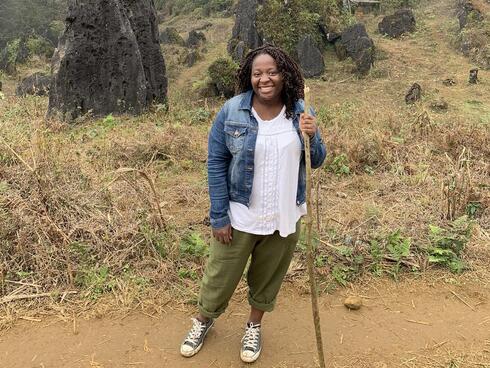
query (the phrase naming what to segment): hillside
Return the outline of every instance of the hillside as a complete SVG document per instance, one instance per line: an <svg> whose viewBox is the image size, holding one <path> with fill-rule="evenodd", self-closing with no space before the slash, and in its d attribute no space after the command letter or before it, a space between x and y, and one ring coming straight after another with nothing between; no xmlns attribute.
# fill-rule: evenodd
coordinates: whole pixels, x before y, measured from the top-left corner
<svg viewBox="0 0 490 368"><path fill-rule="evenodd" d="M245 289L241 286L226 321L222 321L204 354L190 361L182 361L174 351L193 311L209 238L206 172L207 132L224 99L199 97L194 88L206 78L206 69L218 56L224 56L234 19L226 17L207 18L194 14L169 17L159 27L173 26L184 38L191 27L202 28L206 38L198 63L189 68L181 63L186 51L183 46L163 46L169 76L169 107L159 106L139 117L110 115L101 119L84 118L72 125L45 120L47 97L15 98L14 91L19 78L34 71L50 69L45 59L35 59L19 69L19 76L2 79L4 99L0 99L0 300L28 294L29 298L0 304L0 347L11 367L24 367L32 361L46 366L109 367L130 364L176 367L192 366L237 367L238 353L228 346L220 357L213 354L224 336L236 343L244 312ZM478 85L468 84L468 73L475 65L455 47L458 25L453 0L421 0L415 11L418 31L394 41L376 32L383 14L356 14L373 39L378 53L374 67L365 78L352 73L352 61L338 61L332 46L325 49L326 70L322 78L307 80L329 155L326 164L315 172L316 266L321 293L327 355L331 367L490 367L488 331L490 310L490 72L481 68ZM289 284L281 298L278 315L272 314L269 320L278 327L281 349L274 345L273 329L267 331L267 354L257 367L313 367L315 358L312 329L303 322L310 314L307 296L304 245L301 241L287 279ZM350 293L364 296L366 306L359 313L343 310L342 297ZM417 81L423 90L421 102L407 106L404 97L410 86ZM83 349L62 352L52 336L83 345ZM19 347L27 343L22 336L34 336L33 353L28 359ZM447 111L433 106L442 100L448 103ZM489 17L488 4L481 2L481 10ZM131 351L109 355L126 345ZM442 81L450 77L456 84L447 87ZM107 339L110 349L100 348Z"/></svg>

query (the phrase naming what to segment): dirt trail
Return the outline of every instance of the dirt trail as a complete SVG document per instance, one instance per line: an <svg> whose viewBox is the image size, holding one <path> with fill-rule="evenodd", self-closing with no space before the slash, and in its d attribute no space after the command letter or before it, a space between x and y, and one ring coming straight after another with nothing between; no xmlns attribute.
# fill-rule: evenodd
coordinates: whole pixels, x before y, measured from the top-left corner
<svg viewBox="0 0 490 368"><path fill-rule="evenodd" d="M434 284L427 281L414 280L397 283L388 280L371 282L369 287L354 291L364 297L364 307L358 311L349 311L342 305L347 289L320 299L321 314L328 367L490 367L490 286L479 283L460 283L458 287L442 280ZM99 367L241 367L238 353L240 340L247 311L247 304L243 295L239 295L211 331L203 349L196 357L186 359L179 356L178 346L190 323L188 314L168 308L166 313L155 317L139 314L116 320L103 319L80 322L74 335L73 324L50 320L39 323L22 323L0 336L0 364L1 368L60 367L72 368ZM315 346L309 298L290 286L281 293L276 311L266 316L264 323L264 351L255 367L315 367Z"/></svg>

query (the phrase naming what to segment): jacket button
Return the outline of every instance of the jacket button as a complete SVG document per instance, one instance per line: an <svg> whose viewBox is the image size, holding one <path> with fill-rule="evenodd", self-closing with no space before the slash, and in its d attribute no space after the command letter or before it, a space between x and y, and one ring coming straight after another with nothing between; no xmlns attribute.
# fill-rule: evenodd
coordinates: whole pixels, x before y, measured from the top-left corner
<svg viewBox="0 0 490 368"><path fill-rule="evenodd" d="M237 129L234 133L234 136L237 137L239 136L239 132Z"/></svg>

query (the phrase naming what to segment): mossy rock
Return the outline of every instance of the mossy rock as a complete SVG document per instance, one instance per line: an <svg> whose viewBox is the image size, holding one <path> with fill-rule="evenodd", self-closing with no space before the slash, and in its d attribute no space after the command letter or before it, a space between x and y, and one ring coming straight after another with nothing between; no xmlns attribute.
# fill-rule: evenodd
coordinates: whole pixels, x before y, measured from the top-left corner
<svg viewBox="0 0 490 368"><path fill-rule="evenodd" d="M167 27L160 33L159 38L161 43L164 44L176 44L181 46L185 46L185 42L178 32L174 27Z"/></svg>

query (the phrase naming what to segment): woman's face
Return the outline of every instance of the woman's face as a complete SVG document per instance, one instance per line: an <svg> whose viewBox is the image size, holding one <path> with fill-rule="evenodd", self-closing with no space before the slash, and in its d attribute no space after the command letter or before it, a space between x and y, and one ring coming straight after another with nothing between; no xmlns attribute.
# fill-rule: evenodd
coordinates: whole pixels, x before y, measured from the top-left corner
<svg viewBox="0 0 490 368"><path fill-rule="evenodd" d="M261 100L269 102L276 101L281 98L281 94L283 87L283 77L279 70L275 61L269 54L261 54L256 56L252 63L251 80L252 87L254 92Z"/></svg>

